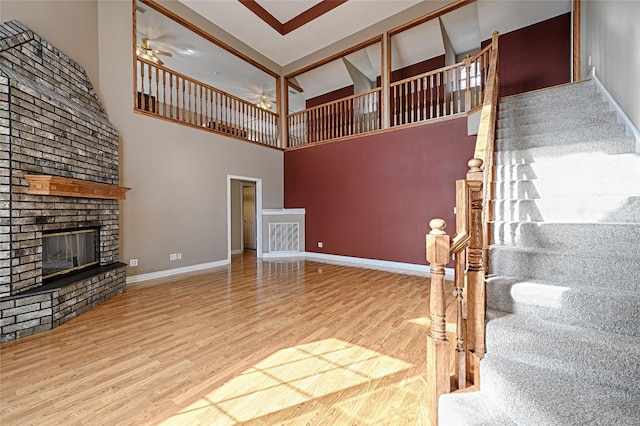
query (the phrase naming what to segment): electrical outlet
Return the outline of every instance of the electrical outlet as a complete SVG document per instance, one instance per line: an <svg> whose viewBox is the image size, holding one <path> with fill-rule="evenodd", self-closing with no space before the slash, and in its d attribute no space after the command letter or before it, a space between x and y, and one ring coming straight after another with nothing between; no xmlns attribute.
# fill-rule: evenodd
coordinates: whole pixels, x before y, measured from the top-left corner
<svg viewBox="0 0 640 426"><path fill-rule="evenodd" d="M132 267L138 266L138 259L130 259L129 266Z"/></svg>
<svg viewBox="0 0 640 426"><path fill-rule="evenodd" d="M317 244L318 248L323 248L323 242L319 241Z"/></svg>
<svg viewBox="0 0 640 426"><path fill-rule="evenodd" d="M177 253L177 259L180 260L182 259L182 253Z"/></svg>
<svg viewBox="0 0 640 426"><path fill-rule="evenodd" d="M173 261L177 259L177 255L176 253L172 253L171 255L170 253L170 260Z"/></svg>

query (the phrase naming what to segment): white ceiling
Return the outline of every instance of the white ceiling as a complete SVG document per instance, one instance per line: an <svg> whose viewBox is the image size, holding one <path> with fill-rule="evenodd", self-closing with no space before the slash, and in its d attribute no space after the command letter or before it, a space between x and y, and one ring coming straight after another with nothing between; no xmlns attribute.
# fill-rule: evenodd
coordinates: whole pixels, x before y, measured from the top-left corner
<svg viewBox="0 0 640 426"><path fill-rule="evenodd" d="M237 0L204 1L200 0L179 0L184 4L226 31L280 65L285 65L345 38L355 33L421 2L421 0L350 0L307 24L283 36L263 21ZM283 24L320 1L304 0L259 0L256 2Z"/></svg>
<svg viewBox="0 0 640 426"><path fill-rule="evenodd" d="M284 66L319 50L419 3L429 3L428 8L435 8L442 4L442 0L350 0L307 24L285 35L281 35L237 0L178 0L202 16L280 65ZM262 94L275 100L275 78L253 67L139 2L145 13L138 12L138 43L144 35L149 37L153 48L173 52L173 58L161 57L166 66L251 102L257 102ZM571 11L571 0L478 0L473 3L441 16L442 26L456 55L480 48L480 41L489 39L495 30L503 34ZM392 70L445 54L445 46L439 21L435 19L392 36ZM335 62L295 77L304 90L302 94L290 92L290 110L303 110L305 100L353 84L344 62L340 59ZM320 0L258 0L259 4L283 24L320 2ZM348 60L372 81L380 73L380 43L349 55Z"/></svg>

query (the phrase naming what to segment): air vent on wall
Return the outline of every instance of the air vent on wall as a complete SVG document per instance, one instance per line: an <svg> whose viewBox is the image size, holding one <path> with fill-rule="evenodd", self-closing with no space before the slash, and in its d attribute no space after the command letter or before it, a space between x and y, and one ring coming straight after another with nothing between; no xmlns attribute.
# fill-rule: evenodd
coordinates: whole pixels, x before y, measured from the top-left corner
<svg viewBox="0 0 640 426"><path fill-rule="evenodd" d="M269 223L269 253L299 252L300 243L299 242L299 223L295 222L290 223Z"/></svg>

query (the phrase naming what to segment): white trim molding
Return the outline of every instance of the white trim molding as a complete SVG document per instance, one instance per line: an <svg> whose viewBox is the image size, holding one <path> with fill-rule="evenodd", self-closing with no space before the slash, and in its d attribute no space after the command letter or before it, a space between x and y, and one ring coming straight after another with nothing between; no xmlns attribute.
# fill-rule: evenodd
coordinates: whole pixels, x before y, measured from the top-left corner
<svg viewBox="0 0 640 426"><path fill-rule="evenodd" d="M590 76L596 84L597 91L601 93L605 101L609 103L611 111L615 111L619 122L623 123L625 127L627 135L635 138L636 144L636 153L640 154L640 132L608 91L601 81L597 78L595 66L593 67Z"/></svg>
<svg viewBox="0 0 640 426"><path fill-rule="evenodd" d="M129 284L160 278L197 271L229 265L231 260L225 259L223 260L199 264L176 268L154 272L130 276L126 277L126 283Z"/></svg>
<svg viewBox="0 0 640 426"><path fill-rule="evenodd" d="M305 215L307 211L303 208L294 208L292 209L263 209L262 212L263 215Z"/></svg>
<svg viewBox="0 0 640 426"><path fill-rule="evenodd" d="M230 262L232 253L231 246L231 180L235 180L251 182L255 182L256 188L256 239L256 254L258 258L262 257L262 188L262 179L260 178L232 175L227 175L227 261Z"/></svg>
<svg viewBox="0 0 640 426"><path fill-rule="evenodd" d="M348 266L353 266L387 271L390 272L430 277L430 266L426 265L370 259L311 252L302 253L305 259L328 263L333 263ZM451 268L445 268L445 277L453 279L455 271Z"/></svg>

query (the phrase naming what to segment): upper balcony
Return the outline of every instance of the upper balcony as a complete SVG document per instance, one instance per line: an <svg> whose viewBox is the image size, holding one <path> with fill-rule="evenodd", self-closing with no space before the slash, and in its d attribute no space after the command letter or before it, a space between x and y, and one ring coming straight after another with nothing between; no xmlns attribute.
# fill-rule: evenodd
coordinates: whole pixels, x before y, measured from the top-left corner
<svg viewBox="0 0 640 426"><path fill-rule="evenodd" d="M216 53L216 68L201 66L196 57L181 61L180 69L177 62L163 56L135 55L136 75L133 97L136 112L152 116L278 149L292 149L407 126L469 113L482 104L489 67L490 43L481 48L483 34L486 30L478 28L480 6L472 1L452 3L432 13L385 32L367 41L289 74L282 76L229 49L210 36L201 32L196 35L225 54ZM162 15L168 12L150 0L138 0L136 44L141 47L144 39L152 33L154 19L166 28L186 25L179 17ZM170 43L164 43L162 37L156 37L150 48L172 49ZM231 60L240 61L242 65L233 65L220 73L217 67ZM184 46L173 51L184 58L193 53ZM258 70L254 80L248 81L245 74L249 70ZM476 27L471 31L460 27L461 22L470 22ZM239 84L228 84L228 79L244 79ZM198 31L192 26L179 31ZM225 84L219 74L225 74Z"/></svg>

